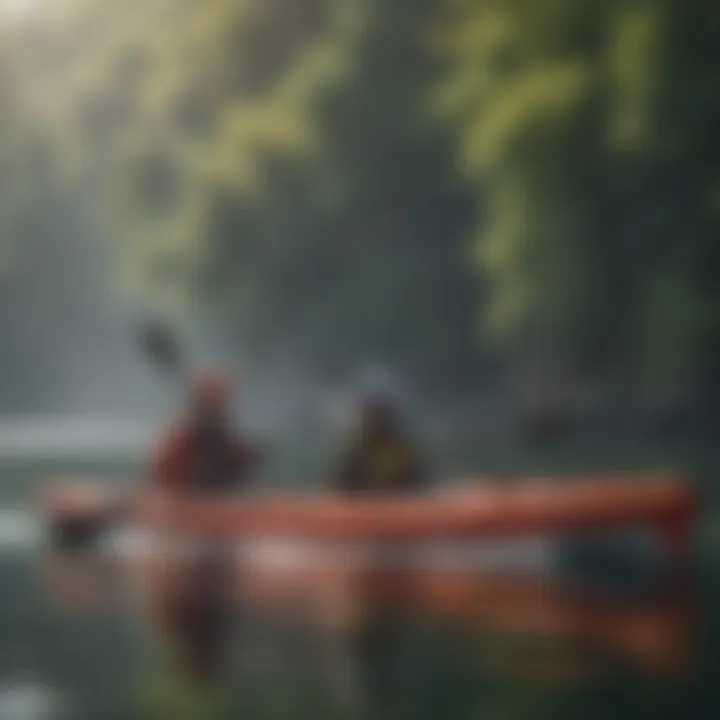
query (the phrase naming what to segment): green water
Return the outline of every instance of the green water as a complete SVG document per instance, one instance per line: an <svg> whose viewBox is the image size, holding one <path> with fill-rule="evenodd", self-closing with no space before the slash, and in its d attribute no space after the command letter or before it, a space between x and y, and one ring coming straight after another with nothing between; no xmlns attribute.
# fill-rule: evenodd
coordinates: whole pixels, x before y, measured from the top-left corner
<svg viewBox="0 0 720 720"><path fill-rule="evenodd" d="M690 671L676 676L658 674L636 666L616 654L538 638L496 632L437 619L413 617L410 612L395 624L403 628L394 641L361 642L363 663L350 658L360 702L338 701L337 677L328 678L310 669L311 661L303 658L268 673L248 673L249 680L221 690L196 688L175 674L149 628L116 607L70 613L55 606L40 580L41 552L36 548L5 547L0 553L0 716L4 720L2 703L6 689L29 682L50 692L59 716L77 720L100 720L116 718L199 718L221 717L309 719L354 717L481 720L559 719L720 718L720 555L720 532L711 507L707 507L698 530L694 558L694 631ZM2 460L2 509L30 508L35 491L51 477L100 476L111 480L137 476L138 464L125 460L51 462L50 460ZM577 679L542 677L523 668L548 666L560 651L579 666L592 658L592 671ZM712 452L692 456L707 478L712 476ZM570 469L590 466L577 454L568 456L555 466ZM526 461L519 470L554 468L549 457ZM508 459L496 459L493 468L513 469ZM642 466L643 459L638 453L624 465Z"/></svg>

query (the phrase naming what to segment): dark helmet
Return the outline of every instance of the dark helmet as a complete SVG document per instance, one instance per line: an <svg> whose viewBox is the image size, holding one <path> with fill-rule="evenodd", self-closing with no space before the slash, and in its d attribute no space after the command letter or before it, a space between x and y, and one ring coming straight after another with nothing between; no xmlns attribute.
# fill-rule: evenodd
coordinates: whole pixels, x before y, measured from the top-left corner
<svg viewBox="0 0 720 720"><path fill-rule="evenodd" d="M401 404L399 387L397 381L384 367L374 367L366 368L361 376L359 386L359 404L360 424L364 431L374 433L396 432L401 423Z"/></svg>

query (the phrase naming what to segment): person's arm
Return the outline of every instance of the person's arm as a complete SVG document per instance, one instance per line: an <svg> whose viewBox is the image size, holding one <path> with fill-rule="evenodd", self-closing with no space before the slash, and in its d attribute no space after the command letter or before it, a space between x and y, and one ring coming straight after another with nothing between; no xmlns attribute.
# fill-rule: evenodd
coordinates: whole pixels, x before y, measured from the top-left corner
<svg viewBox="0 0 720 720"><path fill-rule="evenodd" d="M361 453L356 449L352 449L342 457L338 466L332 476L332 489L338 492L345 493L352 493L360 489L363 474L361 458Z"/></svg>
<svg viewBox="0 0 720 720"><path fill-rule="evenodd" d="M411 491L420 491L429 490L431 483L431 473L427 463L413 444L409 443L406 450L407 454L407 465L403 474L403 484L405 489Z"/></svg>
<svg viewBox="0 0 720 720"><path fill-rule="evenodd" d="M236 453L235 481L239 489L245 488L249 482L250 476L258 470L265 460L267 455L267 445L260 442L239 440L237 444Z"/></svg>
<svg viewBox="0 0 720 720"><path fill-rule="evenodd" d="M187 443L182 433L176 429L171 429L160 441L153 457L150 470L150 480L151 488L156 491L177 493L187 491Z"/></svg>

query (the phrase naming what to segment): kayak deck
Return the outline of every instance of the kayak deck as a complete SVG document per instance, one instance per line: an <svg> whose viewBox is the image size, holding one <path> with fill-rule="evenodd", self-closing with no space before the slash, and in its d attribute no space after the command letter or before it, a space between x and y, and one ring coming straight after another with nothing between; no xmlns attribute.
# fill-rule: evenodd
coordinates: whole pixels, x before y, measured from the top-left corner
<svg viewBox="0 0 720 720"><path fill-rule="evenodd" d="M578 478L559 482L546 479L532 479L506 484L484 480L468 483L464 489L404 498L351 498L327 495L299 498L270 497L255 499L170 498L145 491L131 495L94 485L71 484L49 488L41 497L40 512L49 527L101 524L122 517L126 524L186 535L227 540L262 537L273 537L355 541L376 540L412 541L434 539L490 538L578 532L607 527L640 526L655 530L671 550L683 551L689 544L698 508L692 485L680 476L651 476L637 479L618 475L601 478Z"/></svg>

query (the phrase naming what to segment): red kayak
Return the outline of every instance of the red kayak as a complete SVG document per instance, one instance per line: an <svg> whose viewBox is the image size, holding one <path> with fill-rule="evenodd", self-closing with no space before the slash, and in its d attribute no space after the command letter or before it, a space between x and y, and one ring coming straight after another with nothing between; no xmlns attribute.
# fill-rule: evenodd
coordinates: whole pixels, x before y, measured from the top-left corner
<svg viewBox="0 0 720 720"><path fill-rule="evenodd" d="M73 484L51 487L42 494L39 507L50 528L96 529L114 518L123 517L126 523L185 535L221 539L272 537L362 541L485 538L571 532L605 527L639 525L656 530L671 549L681 550L689 543L698 506L692 486L684 477L614 475L603 477L583 477L558 480L539 478L506 482L483 480L471 482L461 489L407 498L350 499L331 495L297 498L228 499L170 498L147 492L129 494L90 484Z"/></svg>

